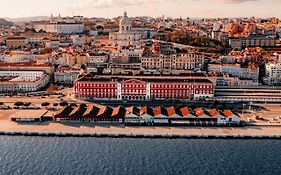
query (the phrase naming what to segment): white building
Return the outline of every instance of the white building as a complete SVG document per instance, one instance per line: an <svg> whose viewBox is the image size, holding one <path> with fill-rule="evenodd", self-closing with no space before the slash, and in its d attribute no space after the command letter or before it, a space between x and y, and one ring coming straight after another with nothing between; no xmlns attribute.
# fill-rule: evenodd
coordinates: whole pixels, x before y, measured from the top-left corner
<svg viewBox="0 0 281 175"><path fill-rule="evenodd" d="M160 106L158 106L154 108L153 113L153 118L154 124L169 124L169 117L167 116L165 108Z"/></svg>
<svg viewBox="0 0 281 175"><path fill-rule="evenodd" d="M132 29L132 24L130 18L128 17L126 12L125 12L123 17L120 21L119 26L119 32L110 33L109 36L109 43L112 45L120 47L129 46L136 46L141 45L141 34L136 32L133 32Z"/></svg>
<svg viewBox="0 0 281 175"><path fill-rule="evenodd" d="M280 85L281 83L281 63L267 63L265 67L266 67L266 77L264 78L264 82L269 85Z"/></svg>
<svg viewBox="0 0 281 175"><path fill-rule="evenodd" d="M88 53L86 54L88 58L88 64L98 64L107 63L109 59L109 55L105 53Z"/></svg>
<svg viewBox="0 0 281 175"><path fill-rule="evenodd" d="M135 48L133 49L119 49L121 50L111 52L110 57L111 61L114 62L116 62L113 60L117 60L119 58L128 58L126 59L128 63L140 63L141 58L143 54L143 49L139 48Z"/></svg>
<svg viewBox="0 0 281 175"><path fill-rule="evenodd" d="M179 54L165 55L161 55L157 57L142 57L141 59L142 67L148 69L180 69L191 70L197 68L201 68L205 60L203 55L202 54L190 53L188 54Z"/></svg>
<svg viewBox="0 0 281 175"><path fill-rule="evenodd" d="M240 116L239 116L235 114L230 110L226 110L224 111L223 112L223 116L227 117L226 118L226 122L230 124L236 123L240 123L241 121L241 120Z"/></svg>
<svg viewBox="0 0 281 175"><path fill-rule="evenodd" d="M54 74L54 79L56 83L67 84L73 84L75 80L76 80L80 73L80 69L72 68L61 68L57 70Z"/></svg>
<svg viewBox="0 0 281 175"><path fill-rule="evenodd" d="M45 22L43 23L38 23L34 25L34 29L37 31L43 30L50 33L65 34L78 34L83 32L85 28L84 24L80 23L76 23L58 22L53 23L49 22Z"/></svg>
<svg viewBox="0 0 281 175"><path fill-rule="evenodd" d="M0 71L0 92L31 92L36 91L46 86L50 79L50 76L44 73L46 72L42 71Z"/></svg>
<svg viewBox="0 0 281 175"><path fill-rule="evenodd" d="M208 64L208 72L213 73L224 73L241 78L251 79L257 82L259 78L259 67L254 65L249 65L248 67L244 68L240 67L242 66L238 64Z"/></svg>
<svg viewBox="0 0 281 175"><path fill-rule="evenodd" d="M86 36L84 35L78 36L80 35L71 35L71 37L70 37L72 40L74 45L77 46L81 46L85 44L86 42Z"/></svg>
<svg viewBox="0 0 281 175"><path fill-rule="evenodd" d="M126 125L127 123L130 124L140 124L141 120L140 116L139 115L139 110L140 112L139 108L138 108L134 106L130 107L128 107L126 108L125 121Z"/></svg>
<svg viewBox="0 0 281 175"><path fill-rule="evenodd" d="M29 62L34 61L30 58L25 57L27 56L21 55L6 55L2 61L6 63L16 63Z"/></svg>
<svg viewBox="0 0 281 175"><path fill-rule="evenodd" d="M45 48L55 49L59 48L59 44L60 44L59 40L53 40L46 42L45 46L47 47Z"/></svg>
<svg viewBox="0 0 281 175"><path fill-rule="evenodd" d="M229 41L229 45L234 49L238 49L240 50L247 47L260 46L260 47L271 46L276 46L277 42L276 38L272 37L262 36L258 36L252 35L254 36L250 36L247 38L230 38Z"/></svg>

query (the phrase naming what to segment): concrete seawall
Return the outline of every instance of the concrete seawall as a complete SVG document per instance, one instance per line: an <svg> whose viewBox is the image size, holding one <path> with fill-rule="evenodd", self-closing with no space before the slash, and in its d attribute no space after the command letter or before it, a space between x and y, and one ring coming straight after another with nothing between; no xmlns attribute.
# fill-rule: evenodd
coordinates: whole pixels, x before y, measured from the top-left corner
<svg viewBox="0 0 281 175"><path fill-rule="evenodd" d="M0 131L0 135L17 136L31 136L52 137L93 137L122 138L156 138L177 139L277 139L281 139L281 135L275 135L277 134L271 135L254 135L234 134L216 134L212 135L202 134L190 134L192 135L184 134L141 134L129 133L125 134L111 133L75 133L53 132L8 132Z"/></svg>

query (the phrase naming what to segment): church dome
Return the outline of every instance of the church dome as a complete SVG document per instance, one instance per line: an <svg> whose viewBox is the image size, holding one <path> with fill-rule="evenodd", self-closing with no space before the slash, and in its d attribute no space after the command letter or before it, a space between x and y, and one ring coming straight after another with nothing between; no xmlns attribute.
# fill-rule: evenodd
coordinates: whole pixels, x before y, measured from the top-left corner
<svg viewBox="0 0 281 175"><path fill-rule="evenodd" d="M120 26L130 26L131 25L131 21L129 17L127 16L127 12L124 12L124 15L120 21Z"/></svg>

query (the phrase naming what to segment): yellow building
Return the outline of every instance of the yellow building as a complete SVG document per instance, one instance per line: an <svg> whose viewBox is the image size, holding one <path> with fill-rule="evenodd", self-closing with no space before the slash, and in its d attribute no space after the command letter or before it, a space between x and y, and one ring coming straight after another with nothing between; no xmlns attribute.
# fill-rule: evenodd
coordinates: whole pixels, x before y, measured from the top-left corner
<svg viewBox="0 0 281 175"><path fill-rule="evenodd" d="M62 55L63 63L63 65L66 65L71 67L75 65L76 63L76 58L73 54L65 53Z"/></svg>
<svg viewBox="0 0 281 175"><path fill-rule="evenodd" d="M83 65L87 64L88 60L88 56L85 54L78 54L76 58L77 64L82 65Z"/></svg>
<svg viewBox="0 0 281 175"><path fill-rule="evenodd" d="M9 48L19 48L26 47L27 45L26 38L24 37L9 37L11 38L7 38L6 41L6 46Z"/></svg>

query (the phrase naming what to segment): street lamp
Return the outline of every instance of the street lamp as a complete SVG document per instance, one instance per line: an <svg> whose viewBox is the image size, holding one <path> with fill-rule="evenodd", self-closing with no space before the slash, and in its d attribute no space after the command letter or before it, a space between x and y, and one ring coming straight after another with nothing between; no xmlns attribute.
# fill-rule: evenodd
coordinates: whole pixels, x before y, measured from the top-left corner
<svg viewBox="0 0 281 175"><path fill-rule="evenodd" d="M244 115L244 109L246 105L246 104L241 105L243 106L242 113L243 117Z"/></svg>
<svg viewBox="0 0 281 175"><path fill-rule="evenodd" d="M252 110L251 105L252 107L252 102L248 103L251 104L249 106L249 110Z"/></svg>

